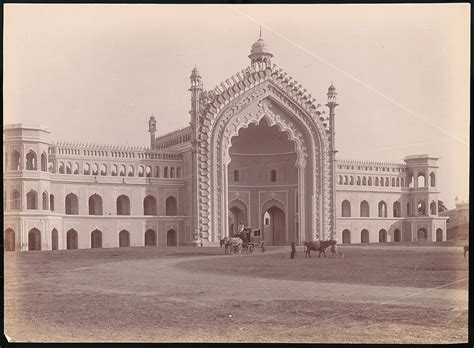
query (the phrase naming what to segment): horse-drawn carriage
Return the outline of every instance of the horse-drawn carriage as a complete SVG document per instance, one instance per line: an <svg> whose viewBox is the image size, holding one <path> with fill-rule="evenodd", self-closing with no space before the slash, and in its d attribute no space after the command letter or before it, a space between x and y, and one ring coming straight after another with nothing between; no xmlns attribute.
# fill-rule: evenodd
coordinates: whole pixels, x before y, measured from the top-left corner
<svg viewBox="0 0 474 348"><path fill-rule="evenodd" d="M266 251L265 250L265 244L261 235L260 229L252 228L245 228L239 233L235 234L233 238L229 238L227 237L221 240L221 246L225 246L227 255L228 250L230 254L236 253L240 254L242 250L246 250L249 253L253 253L254 249L258 247L262 248L262 252Z"/></svg>

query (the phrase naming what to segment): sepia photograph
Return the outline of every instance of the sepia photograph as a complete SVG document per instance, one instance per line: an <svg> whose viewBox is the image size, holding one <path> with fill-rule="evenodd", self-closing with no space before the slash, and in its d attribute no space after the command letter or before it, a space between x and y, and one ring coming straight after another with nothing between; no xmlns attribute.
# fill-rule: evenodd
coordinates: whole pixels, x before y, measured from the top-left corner
<svg viewBox="0 0 474 348"><path fill-rule="evenodd" d="M121 342L140 343L332 343L445 344L468 343L470 79L470 3L397 4L3 4L3 174L4 342L59 343Z"/></svg>

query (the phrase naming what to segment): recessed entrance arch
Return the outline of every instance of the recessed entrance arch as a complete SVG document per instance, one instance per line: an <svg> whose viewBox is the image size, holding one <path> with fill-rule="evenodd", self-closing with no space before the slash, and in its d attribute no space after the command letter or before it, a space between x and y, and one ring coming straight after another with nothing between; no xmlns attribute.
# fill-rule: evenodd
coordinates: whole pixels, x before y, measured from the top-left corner
<svg viewBox="0 0 474 348"><path fill-rule="evenodd" d="M58 232L56 228L54 228L51 233L52 245L52 250L58 250Z"/></svg>
<svg viewBox="0 0 474 348"><path fill-rule="evenodd" d="M420 242L426 242L428 239L428 234L426 229L424 228L419 228L417 232L417 241Z"/></svg>
<svg viewBox="0 0 474 348"><path fill-rule="evenodd" d="M203 130L198 147L198 182L200 186L197 210L198 227L204 238L216 241L228 228L228 216L229 188L234 171L229 174L231 155L232 138L239 134L239 130L247 127L251 124L257 125L264 118L270 127L277 126L279 130L287 133L287 138L296 144L292 153L296 154L297 180L293 187L298 193L298 214L294 222L288 214L294 214L294 207L290 206L285 219L291 220L292 234L297 225L299 230L296 234L296 243L309 239L333 238L335 221L333 201L333 159L331 132L327 119L321 116L317 105L312 103L312 99L302 103L302 99L286 90L286 84L267 82L280 75L276 70L273 75L270 68L257 79L258 83L253 82L250 90L240 93L211 93L209 98L204 102L210 104L209 112L199 119ZM275 169L277 182L281 185L282 172L277 168L264 168L271 184L271 171ZM239 183L245 180L245 173L239 172ZM288 195L288 201L296 196L294 190L292 196ZM259 207L259 202L254 205L250 202L251 207ZM249 223L254 225L252 214Z"/></svg>
<svg viewBox="0 0 474 348"><path fill-rule="evenodd" d="M15 233L12 229L8 228L4 233L4 250L7 251L15 251Z"/></svg>
<svg viewBox="0 0 474 348"><path fill-rule="evenodd" d="M147 246L156 246L157 244L157 238L156 231L152 230L153 229L149 229L145 232L144 239L144 245Z"/></svg>
<svg viewBox="0 0 474 348"><path fill-rule="evenodd" d="M177 234L175 230L173 229L169 229L167 233L167 246L177 246Z"/></svg>
<svg viewBox="0 0 474 348"><path fill-rule="evenodd" d="M28 234L28 250L32 251L37 250L41 250L41 233L38 229L34 228L30 230Z"/></svg>
<svg viewBox="0 0 474 348"><path fill-rule="evenodd" d="M119 247L129 247L130 245L130 233L126 230L122 230L119 234Z"/></svg>
<svg viewBox="0 0 474 348"><path fill-rule="evenodd" d="M78 234L76 230L72 229L69 229L66 235L66 239L67 249L78 249Z"/></svg>
<svg viewBox="0 0 474 348"><path fill-rule="evenodd" d="M102 233L101 231L96 229L91 234L91 248L102 248Z"/></svg>
<svg viewBox="0 0 474 348"><path fill-rule="evenodd" d="M267 245L283 245L288 244L287 242L286 219L285 208L282 203L276 200L270 200L265 203L262 208L261 220L263 223L262 229L263 231L263 238ZM265 220L265 216L267 216L268 221ZM268 224L264 223L268 222Z"/></svg>

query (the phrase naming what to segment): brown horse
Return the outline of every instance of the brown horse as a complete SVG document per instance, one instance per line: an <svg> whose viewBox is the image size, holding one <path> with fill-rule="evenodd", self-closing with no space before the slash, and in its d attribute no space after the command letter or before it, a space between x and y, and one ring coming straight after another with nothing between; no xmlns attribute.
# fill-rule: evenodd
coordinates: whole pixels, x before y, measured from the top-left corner
<svg viewBox="0 0 474 348"><path fill-rule="evenodd" d="M304 247L305 257L307 257L311 258L310 252L313 250L315 251L319 251L319 258L321 255L321 253L323 253L325 258L327 257L325 251L328 247L334 246L337 244L336 240L327 240L323 241L305 241L304 243Z"/></svg>

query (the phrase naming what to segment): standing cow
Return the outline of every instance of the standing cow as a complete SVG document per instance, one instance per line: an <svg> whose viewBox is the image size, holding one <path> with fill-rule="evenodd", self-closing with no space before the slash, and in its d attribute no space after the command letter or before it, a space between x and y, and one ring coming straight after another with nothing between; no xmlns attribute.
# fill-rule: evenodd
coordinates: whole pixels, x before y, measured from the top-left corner
<svg viewBox="0 0 474 348"><path fill-rule="evenodd" d="M311 258L310 252L313 250L314 251L319 251L319 258L321 255L321 253L323 253L325 258L327 257L325 251L328 247L331 247L336 245L337 244L336 240L327 240L325 241L305 241L304 243L304 247L305 257L307 257Z"/></svg>

